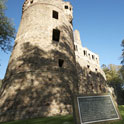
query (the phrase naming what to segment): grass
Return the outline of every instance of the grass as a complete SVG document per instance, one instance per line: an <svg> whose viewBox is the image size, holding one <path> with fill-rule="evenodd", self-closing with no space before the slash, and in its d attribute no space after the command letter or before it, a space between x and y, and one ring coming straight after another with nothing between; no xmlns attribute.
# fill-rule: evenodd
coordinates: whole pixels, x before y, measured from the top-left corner
<svg viewBox="0 0 124 124"><path fill-rule="evenodd" d="M109 123L112 124L124 124L124 105L120 105L122 106L119 106L119 110L122 118L123 119L117 122Z"/></svg>
<svg viewBox="0 0 124 124"><path fill-rule="evenodd" d="M51 117L41 118L33 119L25 120L15 121L3 123L0 124L74 124L72 115L68 115L66 116L59 116ZM103 124L124 124L124 105L121 106L119 106L119 110L122 118L122 120L115 122L107 122Z"/></svg>
<svg viewBox="0 0 124 124"><path fill-rule="evenodd" d="M33 119L25 120L15 121L3 123L0 123L1 124L74 124L73 121L72 115L68 115L66 116L59 116L51 117L41 118Z"/></svg>

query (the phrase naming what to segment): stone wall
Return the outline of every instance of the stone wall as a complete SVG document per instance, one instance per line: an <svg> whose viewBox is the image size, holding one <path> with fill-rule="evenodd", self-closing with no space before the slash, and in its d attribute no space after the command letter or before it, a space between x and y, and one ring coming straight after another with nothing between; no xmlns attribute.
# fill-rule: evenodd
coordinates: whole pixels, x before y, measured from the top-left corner
<svg viewBox="0 0 124 124"><path fill-rule="evenodd" d="M108 87L105 81L105 76L103 72L100 68L99 61L99 56L86 48L82 47L80 38L78 30L75 32L73 37L73 28L72 24L73 14L73 8L69 2L65 2L61 0L26 0L23 6L22 15L20 26L16 37L15 42L6 73L2 86L0 90L0 122L30 118L59 115L63 115L72 113L73 106L73 102L74 95L83 94L91 94L108 93Z"/></svg>
<svg viewBox="0 0 124 124"><path fill-rule="evenodd" d="M110 89L106 83L106 77L103 71L100 67L99 60L99 56L88 49L84 47L83 48L81 43L80 36L80 35L78 30L75 30L74 35L74 43L75 47L76 63L77 68L78 82L78 86L79 90L78 90L79 92L77 93L82 94L88 95L86 94L96 94L111 93L110 90Z"/></svg>
<svg viewBox="0 0 124 124"><path fill-rule="evenodd" d="M72 103L74 87L77 82L77 78L76 67L74 48L73 32L73 28L70 20L72 20L72 7L69 2L65 2L60 0L34 0L33 2L30 0L26 0L23 7L23 12L21 21L19 29L15 40L15 44L9 62L7 70L2 88L0 92L0 122L14 120L30 118L45 116L62 115L72 113ZM55 11L54 16L53 15L53 11ZM52 35L56 32L55 36ZM54 28L55 32L52 32ZM64 6L68 6L68 8Z"/></svg>

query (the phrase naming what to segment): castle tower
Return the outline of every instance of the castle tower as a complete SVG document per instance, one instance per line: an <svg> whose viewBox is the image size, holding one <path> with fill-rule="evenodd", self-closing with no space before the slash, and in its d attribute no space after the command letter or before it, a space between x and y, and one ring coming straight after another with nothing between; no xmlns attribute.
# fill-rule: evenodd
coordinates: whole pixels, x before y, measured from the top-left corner
<svg viewBox="0 0 124 124"><path fill-rule="evenodd" d="M5 77L2 88L0 91L0 120L1 122L5 121L22 119L38 117L45 116L51 116L59 114L67 114L71 112L71 100L74 88L74 86L77 81L75 63L74 42L73 38L73 34L72 19L73 19L72 12L72 8L71 3L60 0L26 0L23 6L22 16L20 26L15 40L15 44L9 62Z"/></svg>

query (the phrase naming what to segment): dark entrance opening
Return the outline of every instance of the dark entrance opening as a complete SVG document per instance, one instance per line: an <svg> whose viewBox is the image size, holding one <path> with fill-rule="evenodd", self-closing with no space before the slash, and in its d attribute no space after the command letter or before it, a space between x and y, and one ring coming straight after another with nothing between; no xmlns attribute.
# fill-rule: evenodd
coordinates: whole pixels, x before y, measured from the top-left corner
<svg viewBox="0 0 124 124"><path fill-rule="evenodd" d="M64 60L63 59L59 59L58 62L59 67L62 67L64 63Z"/></svg>
<svg viewBox="0 0 124 124"><path fill-rule="evenodd" d="M52 36L53 41L55 41L59 42L60 36L60 31L57 29L53 29L53 38Z"/></svg>
<svg viewBox="0 0 124 124"><path fill-rule="evenodd" d="M53 18L58 19L58 12L53 10Z"/></svg>

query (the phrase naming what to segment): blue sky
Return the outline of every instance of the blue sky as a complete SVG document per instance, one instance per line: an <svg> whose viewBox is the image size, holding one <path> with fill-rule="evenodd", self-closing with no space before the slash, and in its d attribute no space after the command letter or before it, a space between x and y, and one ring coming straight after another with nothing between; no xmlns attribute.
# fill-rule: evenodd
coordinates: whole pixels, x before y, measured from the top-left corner
<svg viewBox="0 0 124 124"><path fill-rule="evenodd" d="M100 65L104 64L108 65L109 64L114 64L119 65L121 60L120 61L121 52L122 54L121 42L124 38L124 0L69 0L72 4L73 5L74 17L73 23L74 29L78 29L80 32L82 43L83 46L98 54L100 57ZM22 7L24 0L8 0L7 5L6 15L13 20L16 29L17 31L20 23L22 8ZM4 77L7 66L9 59L9 57L11 53L6 54L0 51L0 65L1 63L0 70L0 80Z"/></svg>

